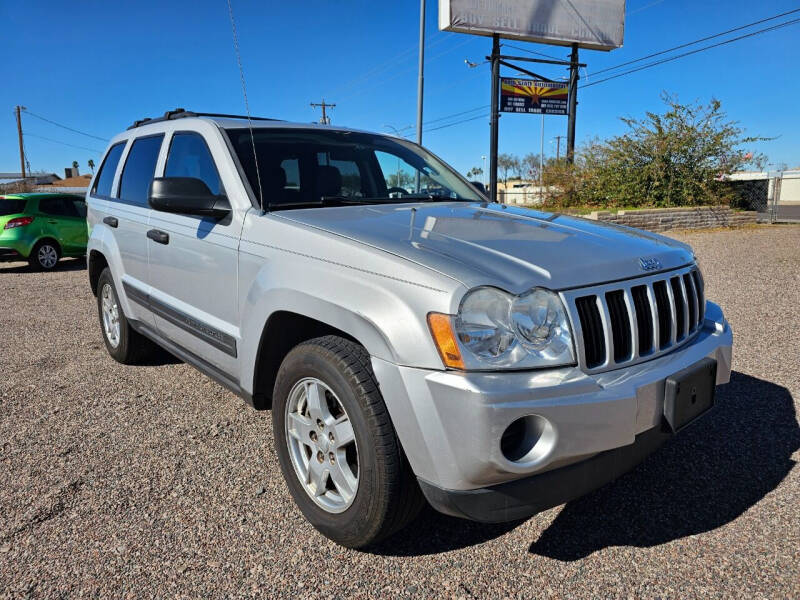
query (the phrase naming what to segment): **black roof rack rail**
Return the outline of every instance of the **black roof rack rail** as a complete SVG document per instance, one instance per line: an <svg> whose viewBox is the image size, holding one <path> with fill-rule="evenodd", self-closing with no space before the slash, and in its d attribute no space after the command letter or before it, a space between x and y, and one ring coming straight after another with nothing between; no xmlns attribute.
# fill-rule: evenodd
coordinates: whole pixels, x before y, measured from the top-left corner
<svg viewBox="0 0 800 600"><path fill-rule="evenodd" d="M225 118L248 119L248 115L239 115L188 111L182 108L177 108L170 111L166 111L163 116L154 118L145 118L135 121L131 126L127 128L129 130L147 124L189 117L210 117ZM266 121L277 121L277 119L250 116L249 120Z"/></svg>

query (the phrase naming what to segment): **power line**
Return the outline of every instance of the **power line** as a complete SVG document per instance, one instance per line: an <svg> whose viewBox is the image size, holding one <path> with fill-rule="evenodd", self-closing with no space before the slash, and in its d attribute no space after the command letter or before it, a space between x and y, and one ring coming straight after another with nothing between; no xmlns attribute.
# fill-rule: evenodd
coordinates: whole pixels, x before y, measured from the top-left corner
<svg viewBox="0 0 800 600"><path fill-rule="evenodd" d="M585 85L580 87L583 89L614 79L681 58L747 38L778 29L800 22L800 19L795 19L777 25L752 32L684 53L647 64ZM480 116L461 120L428 130L432 131L461 124L482 117ZM481 107L476 107L470 111L464 111L443 117L437 120L443 120L484 108L488 108L489 104ZM700 39L675 48L685 47L702 41L719 37L722 33ZM749 26L771 20L776 17L770 18L750 24ZM639 62L647 57L642 58L628 63ZM798 9L784 14L789 14L800 11ZM657 54L662 54L666 51Z"/></svg>
<svg viewBox="0 0 800 600"><path fill-rule="evenodd" d="M101 141L109 141L109 138L104 138L87 133L62 124L36 114L24 108L24 112L28 115L66 130L95 139Z"/></svg>
<svg viewBox="0 0 800 600"><path fill-rule="evenodd" d="M536 55L559 61L564 60L562 57L558 57L544 53L539 52L530 50L522 47L512 45L504 42L501 46L507 47L528 53L534 55Z"/></svg>
<svg viewBox="0 0 800 600"><path fill-rule="evenodd" d="M605 78L582 86L583 89L614 79L669 62L721 46L737 41L764 33L782 28L800 22L800 18L789 21L730 39L687 52L663 59L614 75Z"/></svg>
<svg viewBox="0 0 800 600"><path fill-rule="evenodd" d="M49 138L26 132L24 137L31 137L36 138L50 142L88 151L94 152L101 155L103 151L92 148L85 147L68 143L62 141Z"/></svg>
<svg viewBox="0 0 800 600"><path fill-rule="evenodd" d="M481 114L476 116L460 120L455 122L432 128L426 130L427 133L446 128L483 118L488 118L488 115L484 114Z"/></svg>
<svg viewBox="0 0 800 600"><path fill-rule="evenodd" d="M800 12L800 9L795 9L783 13L715 34L686 43L642 57L594 72L591 75L595 75L613 70L652 58L690 46L726 35L738 31L795 13Z"/></svg>

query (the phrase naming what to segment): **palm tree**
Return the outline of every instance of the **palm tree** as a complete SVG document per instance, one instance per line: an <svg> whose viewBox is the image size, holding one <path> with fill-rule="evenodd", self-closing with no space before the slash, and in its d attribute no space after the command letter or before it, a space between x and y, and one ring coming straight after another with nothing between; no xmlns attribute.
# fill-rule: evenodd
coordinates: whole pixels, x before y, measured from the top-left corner
<svg viewBox="0 0 800 600"><path fill-rule="evenodd" d="M72 167L76 169L80 166L79 165L78 161L73 161L72 163Z"/></svg>
<svg viewBox="0 0 800 600"><path fill-rule="evenodd" d="M94 159L89 159L87 164L92 172L93 174L95 164L93 160Z"/></svg>

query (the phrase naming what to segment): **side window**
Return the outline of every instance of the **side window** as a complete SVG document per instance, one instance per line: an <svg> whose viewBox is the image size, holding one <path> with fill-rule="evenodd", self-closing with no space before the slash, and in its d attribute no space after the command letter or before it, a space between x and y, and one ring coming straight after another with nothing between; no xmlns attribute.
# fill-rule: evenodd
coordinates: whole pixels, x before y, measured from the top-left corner
<svg viewBox="0 0 800 600"><path fill-rule="evenodd" d="M86 202L82 199L73 200L73 204L76 210L78 216L82 218L86 218L87 214L87 209Z"/></svg>
<svg viewBox="0 0 800 600"><path fill-rule="evenodd" d="M176 133L172 137L164 175L166 177L190 177L202 180L208 187L213 194L219 194L221 187L220 178L209 149L203 137L196 133Z"/></svg>
<svg viewBox="0 0 800 600"><path fill-rule="evenodd" d="M74 205L72 200L64 198L44 198L39 201L39 211L48 215L55 216L78 217L79 215L77 210Z"/></svg>
<svg viewBox="0 0 800 600"><path fill-rule="evenodd" d="M147 199L149 187L153 178L161 144L164 136L162 135L139 138L134 141L127 157L121 178L119 193L119 199L147 206Z"/></svg>
<svg viewBox="0 0 800 600"><path fill-rule="evenodd" d="M106 156L100 168L99 172L92 189L92 194L100 196L110 196L114 177L121 156L125 146L125 142L121 142L111 147Z"/></svg>

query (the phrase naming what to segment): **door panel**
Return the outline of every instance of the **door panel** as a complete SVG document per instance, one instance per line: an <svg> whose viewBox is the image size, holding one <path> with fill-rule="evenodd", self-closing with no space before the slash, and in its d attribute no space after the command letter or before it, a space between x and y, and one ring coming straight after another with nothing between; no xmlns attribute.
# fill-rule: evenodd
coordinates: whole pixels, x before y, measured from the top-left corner
<svg viewBox="0 0 800 600"><path fill-rule="evenodd" d="M239 335L238 322L238 246L242 223L236 210L223 219L168 213L153 210L150 221L151 237L148 241L152 308L157 328L162 335L235 378L238 374L237 356ZM204 138L199 133L178 131L171 136L164 169L164 177L191 177L203 181L212 194L225 194L215 161Z"/></svg>
<svg viewBox="0 0 800 600"><path fill-rule="evenodd" d="M151 302L157 328L164 336L231 375L237 375L236 359L239 334L237 300L238 234L242 225L234 220L227 224L216 222L212 219L153 211L149 227L168 234L170 240L165 244L149 239L149 277L151 285Z"/></svg>

